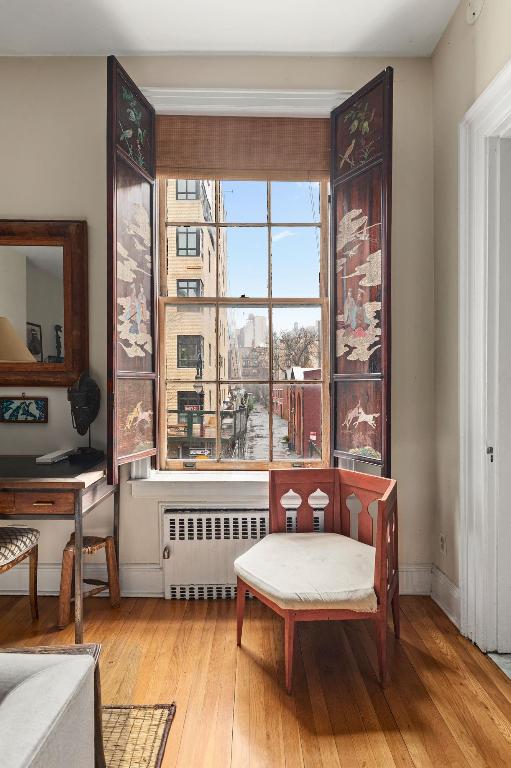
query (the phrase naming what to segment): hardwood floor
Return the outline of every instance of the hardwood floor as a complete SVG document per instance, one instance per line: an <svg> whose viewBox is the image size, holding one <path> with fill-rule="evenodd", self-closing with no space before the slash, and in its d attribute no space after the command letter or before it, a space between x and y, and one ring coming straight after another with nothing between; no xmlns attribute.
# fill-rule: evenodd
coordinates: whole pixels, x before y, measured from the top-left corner
<svg viewBox="0 0 511 768"><path fill-rule="evenodd" d="M393 642L392 682L383 693L376 679L376 650L371 628L362 622L300 625L295 649L294 694L287 697L284 687L282 620L255 601L248 604L241 651L236 650L235 601L190 603L148 599L123 599L120 610L111 609L108 600L98 599L86 602L86 640L103 643L101 667L104 703L177 703L177 712L170 734L164 765L182 768L271 768L279 766L317 768L456 767L511 766L511 682L491 661L464 639L430 598L402 597L400 643ZM60 632L56 626L57 598L40 598L40 622L31 624L28 598L0 597L0 646L72 643L73 625Z"/></svg>

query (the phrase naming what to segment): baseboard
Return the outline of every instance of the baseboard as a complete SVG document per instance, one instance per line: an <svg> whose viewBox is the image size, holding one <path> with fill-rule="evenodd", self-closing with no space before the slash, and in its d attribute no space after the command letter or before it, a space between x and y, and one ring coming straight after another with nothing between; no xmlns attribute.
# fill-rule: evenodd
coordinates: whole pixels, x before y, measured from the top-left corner
<svg viewBox="0 0 511 768"><path fill-rule="evenodd" d="M402 564L399 569L400 579L400 593L404 595L430 595L457 627L459 627L460 607L460 591L436 566L428 564ZM155 564L125 564L120 567L121 594L126 597L164 597L162 568ZM1 575L0 584L0 595L9 594L26 594L28 589L28 565L22 564ZM60 584L60 563L55 564L40 564L38 570L38 592L42 595L58 595ZM94 578L106 579L106 565L86 565L84 569L85 575Z"/></svg>
<svg viewBox="0 0 511 768"><path fill-rule="evenodd" d="M121 564L120 575L121 595L125 597L164 597L163 580L163 572L160 565L146 564ZM27 594L28 588L28 565L22 564L1 575L0 583L0 595L9 594ZM38 571L38 595L59 595L61 563L57 564L39 564ZM107 576L106 565L90 565L84 566L84 576L106 580Z"/></svg>
<svg viewBox="0 0 511 768"><path fill-rule="evenodd" d="M458 628L460 627L460 588L453 584L447 576L435 565L432 566L431 590L431 597Z"/></svg>
<svg viewBox="0 0 511 768"><path fill-rule="evenodd" d="M401 564L399 568L399 578L400 594L407 595L431 595L431 585L432 581L431 577L432 569L431 564Z"/></svg>

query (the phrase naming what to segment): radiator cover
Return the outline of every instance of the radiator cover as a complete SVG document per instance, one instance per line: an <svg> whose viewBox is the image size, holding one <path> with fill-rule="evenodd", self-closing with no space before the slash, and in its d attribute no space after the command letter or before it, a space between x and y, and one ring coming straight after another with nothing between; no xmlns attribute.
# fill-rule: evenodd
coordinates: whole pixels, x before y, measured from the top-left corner
<svg viewBox="0 0 511 768"><path fill-rule="evenodd" d="M236 595L236 579L233 567L234 560L268 533L268 510L231 509L227 510L216 509L182 510L164 508L164 548L168 553L168 558L164 559L165 599L201 600L206 599L234 599ZM296 512L288 509L286 529L291 532L296 529ZM317 509L314 519L314 530L319 532L323 528L322 511Z"/></svg>

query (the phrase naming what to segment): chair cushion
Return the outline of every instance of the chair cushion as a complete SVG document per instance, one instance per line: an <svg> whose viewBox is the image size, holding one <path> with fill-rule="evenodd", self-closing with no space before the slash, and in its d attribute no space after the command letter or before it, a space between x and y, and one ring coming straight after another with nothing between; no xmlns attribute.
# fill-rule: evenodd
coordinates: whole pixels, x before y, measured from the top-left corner
<svg viewBox="0 0 511 768"><path fill-rule="evenodd" d="M20 526L0 526L0 567L7 565L32 548L38 542L40 534L38 530L30 527Z"/></svg>
<svg viewBox="0 0 511 768"><path fill-rule="evenodd" d="M299 610L314 609L345 609L355 611L377 611L377 602L374 586L375 548L339 534L329 533L277 533L268 535L235 560L234 571L245 583L261 593L282 608Z"/></svg>

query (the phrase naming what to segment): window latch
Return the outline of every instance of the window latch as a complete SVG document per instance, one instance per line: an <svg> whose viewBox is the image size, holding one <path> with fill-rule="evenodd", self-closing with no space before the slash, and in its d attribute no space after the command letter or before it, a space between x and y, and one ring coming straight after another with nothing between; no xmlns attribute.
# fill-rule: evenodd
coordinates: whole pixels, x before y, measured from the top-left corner
<svg viewBox="0 0 511 768"><path fill-rule="evenodd" d="M493 446L489 446L486 448L486 452L487 454L490 458L490 462L493 463L494 461L494 450Z"/></svg>

